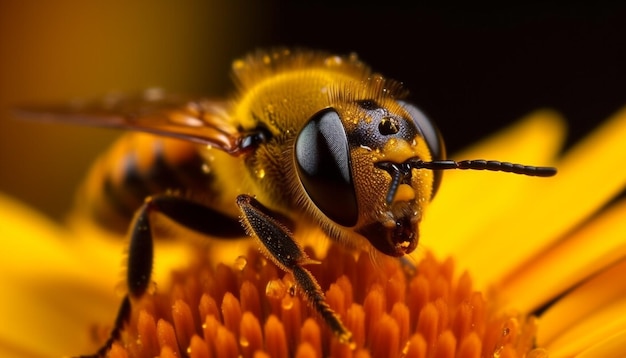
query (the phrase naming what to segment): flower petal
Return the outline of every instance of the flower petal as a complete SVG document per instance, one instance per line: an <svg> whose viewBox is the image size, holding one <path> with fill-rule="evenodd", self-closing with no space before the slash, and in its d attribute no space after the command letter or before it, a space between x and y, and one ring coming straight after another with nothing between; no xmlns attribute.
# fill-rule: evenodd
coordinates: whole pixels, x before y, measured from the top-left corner
<svg viewBox="0 0 626 358"><path fill-rule="evenodd" d="M89 334L89 328L94 328L93 323L111 321L117 306L111 279L101 281L105 267L89 266L88 254L76 255L72 248L70 233L55 223L9 197L0 194L0 216L2 220L0 235L3 239L3 256L0 262L2 273L0 277L0 315L4 323L0 326L0 355L4 357L16 356L37 357L60 356L70 353L82 353L80 348L87 349L92 338ZM112 284L106 292L107 282Z"/></svg>
<svg viewBox="0 0 626 358"><path fill-rule="evenodd" d="M123 262L127 241L120 237L108 234L83 218L72 216L71 231L17 201L0 193L0 235L4 241L0 267L2 271L0 278L0 316L4 320L0 330L0 356L38 357L63 356L70 354L82 354L95 351L96 335L108 334L108 324L112 324L119 305L125 267ZM171 270L186 266L195 246L189 245L180 245L180 240L160 241L156 244L153 279L159 286L168 287L171 276ZM242 243L236 241L228 245L220 245L210 250L212 254L224 254L225 249ZM180 236L198 241L206 241L206 237L195 240L198 234L186 232ZM246 248L250 240L246 240Z"/></svg>
<svg viewBox="0 0 626 358"><path fill-rule="evenodd" d="M446 171L440 191L427 210L421 229L422 244L442 258L453 254L458 260L461 268L471 268L474 276L482 282L486 282L481 278L482 272L474 272L476 264L485 261L485 251L493 241L503 241L493 237L511 231L511 226L516 224L526 208L536 204L537 200L541 200L541 191L535 187L544 185L552 179L532 178L509 174L475 171L457 171ZM554 112L545 110L532 113L515 125L485 141L481 141L476 147L458 155L458 159L476 159L483 158L531 164L543 165L552 163L561 145L565 132L562 118ZM504 231L489 231L497 223L507 227ZM513 212L519 217L501 216L507 212ZM473 261L468 261L468 249L475 257ZM487 261L500 257L502 253L497 253ZM530 195L519 195L519 193L534 193Z"/></svg>
<svg viewBox="0 0 626 358"><path fill-rule="evenodd" d="M612 335L626 330L626 287L623 283L626 275L626 257L603 272L594 277L560 299L540 316L541 328L538 333L538 344L551 350L555 356L568 355L579 352Z"/></svg>
<svg viewBox="0 0 626 358"><path fill-rule="evenodd" d="M618 261L626 257L626 242L624 234L626 230L626 200L622 200L605 211L576 231L573 235L533 260L532 264L522 266L509 277L505 279L499 287L499 297L507 304L511 304L524 312L529 312L546 303L563 292Z"/></svg>
<svg viewBox="0 0 626 358"><path fill-rule="evenodd" d="M626 108L617 114L568 153L558 165L559 172L556 177L548 179L535 179L521 178L527 182L521 190L532 195L519 195L515 198L501 197L500 200L515 206L516 210L506 210L501 205L496 207L501 211L495 214L479 232L466 238L469 242L454 248L452 254L458 257L460 267L469 269L483 284L497 282L508 276L511 272L544 250L595 212L622 189L626 184L626 166L615 164L626 162L626 153L623 149L623 142L626 137ZM471 207L473 211L485 210L490 213L483 202L476 207ZM475 197L472 202L483 201L482 197ZM484 184L492 191L492 183Z"/></svg>
<svg viewBox="0 0 626 358"><path fill-rule="evenodd" d="M0 227L0 234L3 238L4 256L2 260L3 270L3 276L18 271L22 274L28 274L23 270L36 270L37 266L29 263L52 259L55 263L53 269L61 270L66 268L68 256L61 248L61 239L69 233L55 223L15 200L0 193L0 216L2 220Z"/></svg>
<svg viewBox="0 0 626 358"><path fill-rule="evenodd" d="M626 316L623 315L626 310L626 300L621 301L598 309L591 317L584 319L565 331L561 336L546 348L556 357L565 356L571 356L581 353L602 342L608 337L616 335L624 337L626 333ZM623 357L624 355L612 354L594 356L596 357ZM622 341L622 347L618 348L624 351L624 341Z"/></svg>
<svg viewBox="0 0 626 358"><path fill-rule="evenodd" d="M593 358L597 357L612 358L621 358L626 356L626 339L626 329L617 332L598 342L577 355L576 358Z"/></svg>

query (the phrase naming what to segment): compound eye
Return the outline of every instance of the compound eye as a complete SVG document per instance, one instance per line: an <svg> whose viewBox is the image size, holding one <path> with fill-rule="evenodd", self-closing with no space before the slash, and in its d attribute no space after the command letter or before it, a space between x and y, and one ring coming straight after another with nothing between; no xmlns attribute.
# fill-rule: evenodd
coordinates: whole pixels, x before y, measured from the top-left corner
<svg viewBox="0 0 626 358"><path fill-rule="evenodd" d="M297 137L295 144L295 159L298 175L305 190L315 205L330 219L341 225L349 227L355 225L358 217L356 197L350 166L350 155L347 136L338 113L332 107L316 113L303 127Z"/></svg>
<svg viewBox="0 0 626 358"><path fill-rule="evenodd" d="M441 160L446 159L445 146L441 135L437 127L416 106L407 102L402 101L398 101L410 114L417 128L423 137L430 151L433 160ZM433 191L432 189L431 199L434 197L441 182L442 174L443 174L441 170L435 170L434 173Z"/></svg>

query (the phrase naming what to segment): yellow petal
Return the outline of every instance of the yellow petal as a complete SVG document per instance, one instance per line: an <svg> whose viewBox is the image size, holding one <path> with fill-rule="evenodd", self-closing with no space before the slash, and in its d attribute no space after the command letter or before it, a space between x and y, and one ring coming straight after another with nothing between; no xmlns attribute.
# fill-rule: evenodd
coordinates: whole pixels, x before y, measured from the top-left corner
<svg viewBox="0 0 626 358"><path fill-rule="evenodd" d="M66 267L68 256L61 248L60 241L68 234L60 226L13 199L0 193L0 218L2 218L2 225L0 225L0 234L3 239L4 256L1 264L4 266L3 275L18 271L27 274L24 270L38 269L37 265L32 265L32 262L37 262L41 260L50 260L56 264L52 269L61 270Z"/></svg>
<svg viewBox="0 0 626 358"><path fill-rule="evenodd" d="M532 260L530 264L521 267L509 277L505 279L499 287L499 295L506 304L514 305L516 309L526 312L530 312L588 277L626 257L626 242L624 234L626 230L626 200L622 200L586 224L572 235Z"/></svg>
<svg viewBox="0 0 626 358"><path fill-rule="evenodd" d="M93 328L93 322L108 322L115 314L118 299L114 294L112 279L102 282L105 267L91 266L85 254L76 255L70 246L71 235L55 223L9 197L0 194L0 234L3 239L0 282L0 316L2 320L0 327L0 357L41 357L58 356L83 352L91 340L88 329ZM107 291L107 281L111 284Z"/></svg>
<svg viewBox="0 0 626 358"><path fill-rule="evenodd" d="M96 349L92 335L94 329L108 330L103 324L112 324L121 300L122 293L126 240L106 233L84 220L74 218L71 231L43 216L34 210L9 197L0 194L0 235L4 238L3 257L0 263L2 271L0 278L0 316L3 320L0 330L0 357L46 357L91 352ZM155 260L153 278L158 285L167 286L171 277L171 270L186 266L193 246L173 242L158 242L155 248ZM199 235L187 233L187 237Z"/></svg>
<svg viewBox="0 0 626 358"><path fill-rule="evenodd" d="M509 174L479 171L465 171L458 170L445 172L440 191L428 208L421 229L421 244L442 257L453 255L458 259L462 268L470 268L475 261L466 262L468 250L478 255L478 261L484 260L484 251L496 235L505 234L518 224L518 218L502 217L503 213L513 211L518 217L526 214L518 207L532 198L540 202L542 194L535 187L553 179L535 178ZM560 116L553 111L538 111L521 120L518 124L487 140L481 142L474 148L459 154L454 159L479 159L483 158L537 165L550 165L561 145L564 135L564 125ZM494 233L488 230L499 222L508 228L503 232L499 231ZM473 273L480 281L482 272ZM498 252L491 259L501 257ZM491 235L484 236L485 231Z"/></svg>
<svg viewBox="0 0 626 358"><path fill-rule="evenodd" d="M576 356L576 358L594 358L598 357L609 358L621 358L626 357L626 340L626 330L621 330L599 341Z"/></svg>
<svg viewBox="0 0 626 358"><path fill-rule="evenodd" d="M623 312L626 312L626 300L621 301L599 309L591 316L578 322L568 329L556 340L550 345L546 347L551 353L551 355L558 357L563 356L571 356L583 352L588 349L603 341L608 337L618 334L623 337L626 333L626 317ZM601 355L594 357L619 357L615 354ZM622 346L626 345L622 340ZM623 351L625 347L619 348ZM618 356L623 358L623 355Z"/></svg>
<svg viewBox="0 0 626 358"><path fill-rule="evenodd" d="M554 303L540 318L540 328L537 339L539 345L551 349L556 356L578 352L618 332L626 329L626 287L623 283L626 276L626 257L622 260L583 284Z"/></svg>
<svg viewBox="0 0 626 358"><path fill-rule="evenodd" d="M510 201L512 206L506 208L500 207L501 212L496 214L488 224L474 236L470 237L467 245L461 245L452 253L459 258L459 265L463 268L468 268L482 283L497 282L540 253L595 212L622 189L626 184L626 166L615 164L626 162L626 152L623 147L626 136L626 109L615 115L600 128L573 149L557 164L559 171L556 177L547 179L519 178L529 183L515 198L506 197L503 201ZM474 201L483 200L475 197Z"/></svg>

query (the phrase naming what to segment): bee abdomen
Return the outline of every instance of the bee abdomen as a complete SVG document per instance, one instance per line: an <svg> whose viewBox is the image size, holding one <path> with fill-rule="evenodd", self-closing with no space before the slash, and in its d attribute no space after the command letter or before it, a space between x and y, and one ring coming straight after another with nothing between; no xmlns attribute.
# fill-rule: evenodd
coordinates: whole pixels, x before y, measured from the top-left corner
<svg viewBox="0 0 626 358"><path fill-rule="evenodd" d="M86 213L104 228L122 233L126 231L135 212L148 196L157 194L168 193L175 195L191 195L192 193L209 194L213 179L205 161L198 151L197 145L177 139L164 138L142 133L129 133L124 136L106 153L96 162L89 175L85 187L79 192L78 205L80 211Z"/></svg>

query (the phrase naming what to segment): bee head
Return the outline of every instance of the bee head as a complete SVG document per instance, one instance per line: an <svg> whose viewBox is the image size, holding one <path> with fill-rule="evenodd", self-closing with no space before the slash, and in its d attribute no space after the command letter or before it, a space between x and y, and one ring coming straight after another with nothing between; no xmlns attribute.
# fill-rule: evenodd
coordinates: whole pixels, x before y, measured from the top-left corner
<svg viewBox="0 0 626 358"><path fill-rule="evenodd" d="M379 251L390 256L401 256L414 250L418 241L417 227L424 208L434 195L442 178L439 170L421 170L410 165L412 160L430 161L442 159L445 155L442 139L434 125L413 105L403 101L363 99L355 100L352 104L326 108L314 114L298 134L295 146L295 162L300 181L309 198L324 216L345 231L364 237Z"/></svg>

